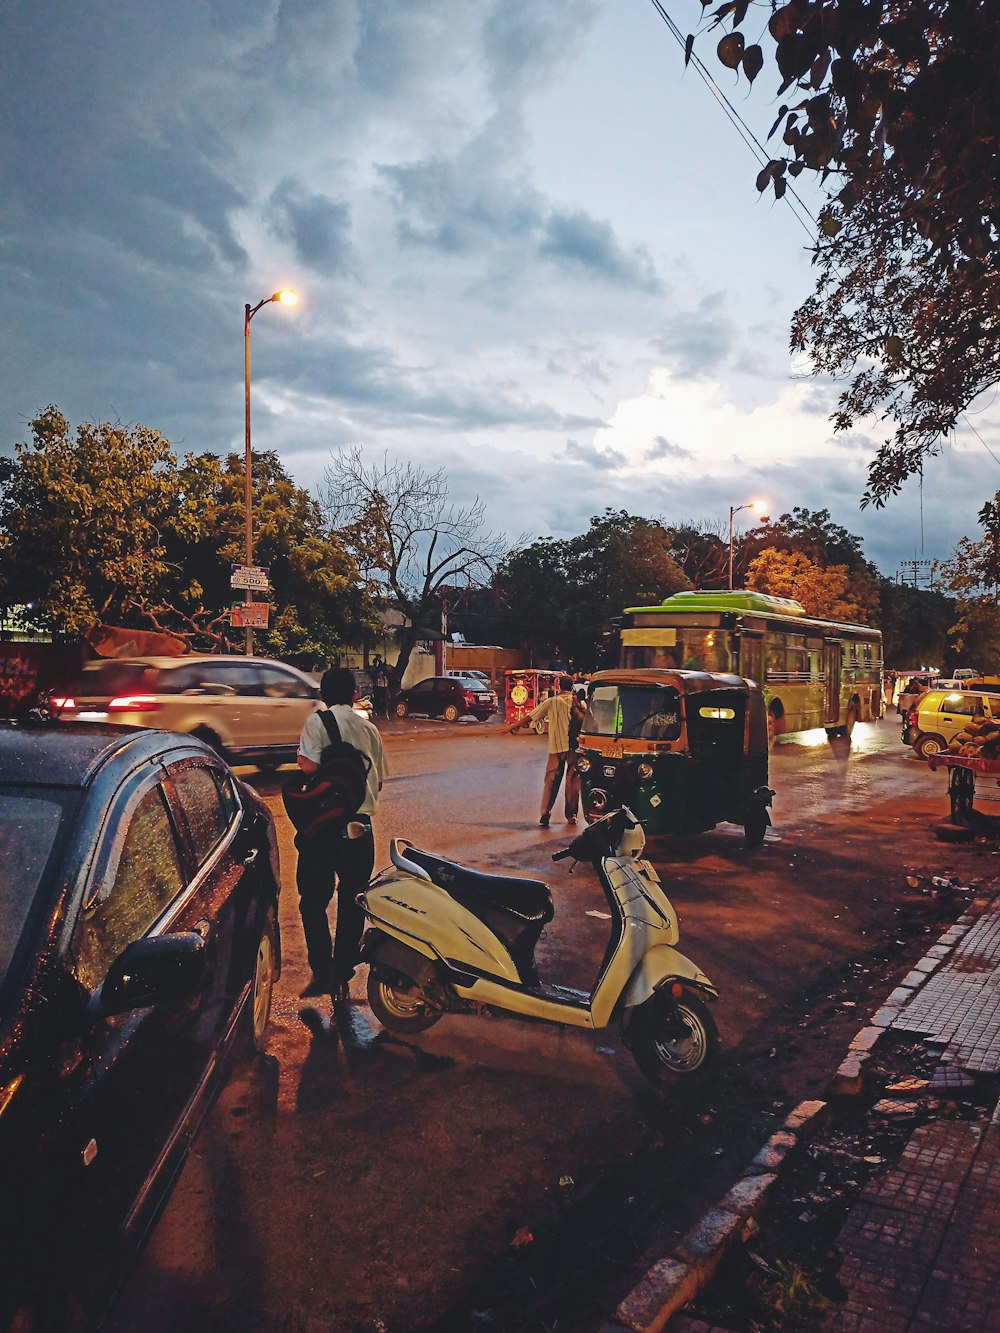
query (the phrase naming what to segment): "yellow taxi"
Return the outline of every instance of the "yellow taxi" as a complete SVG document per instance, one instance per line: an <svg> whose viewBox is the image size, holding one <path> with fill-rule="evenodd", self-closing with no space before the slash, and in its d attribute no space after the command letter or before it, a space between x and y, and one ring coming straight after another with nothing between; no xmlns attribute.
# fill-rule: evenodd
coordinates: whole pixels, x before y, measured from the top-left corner
<svg viewBox="0 0 1000 1333"><path fill-rule="evenodd" d="M903 741L911 745L922 759L943 752L952 740L975 718L989 717L1000 720L1000 693L965 689L964 690L929 690L921 696L915 707L911 708L904 718Z"/></svg>

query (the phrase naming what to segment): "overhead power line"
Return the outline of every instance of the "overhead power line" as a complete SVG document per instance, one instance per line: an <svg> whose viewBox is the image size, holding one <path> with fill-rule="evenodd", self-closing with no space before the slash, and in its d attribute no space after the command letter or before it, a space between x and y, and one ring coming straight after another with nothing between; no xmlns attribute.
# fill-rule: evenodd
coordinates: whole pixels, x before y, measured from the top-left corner
<svg viewBox="0 0 1000 1333"><path fill-rule="evenodd" d="M693 66L720 106L739 136L762 168L771 160L770 155L718 85L700 58L692 50L688 63ZM816 239L815 219L805 203L790 185L783 197L799 224L812 240ZM687 50L684 36L665 8L661 0L652 0L653 5L683 51Z"/></svg>

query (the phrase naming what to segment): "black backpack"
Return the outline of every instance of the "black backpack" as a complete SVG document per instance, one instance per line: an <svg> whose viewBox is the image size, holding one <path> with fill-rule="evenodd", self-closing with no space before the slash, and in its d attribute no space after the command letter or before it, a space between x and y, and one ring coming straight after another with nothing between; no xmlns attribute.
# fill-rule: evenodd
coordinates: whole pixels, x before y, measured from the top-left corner
<svg viewBox="0 0 1000 1333"><path fill-rule="evenodd" d="M371 761L355 747L342 739L335 717L329 710L321 710L320 716L331 741L322 751L318 769L309 775L301 772L287 779L282 788L282 798L286 812L297 833L304 838L312 838L321 832L346 825L357 813L365 798Z"/></svg>

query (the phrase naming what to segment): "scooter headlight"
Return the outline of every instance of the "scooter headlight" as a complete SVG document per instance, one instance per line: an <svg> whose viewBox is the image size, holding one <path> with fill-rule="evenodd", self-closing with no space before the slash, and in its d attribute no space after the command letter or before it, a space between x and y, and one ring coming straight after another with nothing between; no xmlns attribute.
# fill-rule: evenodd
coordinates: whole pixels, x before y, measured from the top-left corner
<svg viewBox="0 0 1000 1333"><path fill-rule="evenodd" d="M577 760L577 771L583 773L589 772L591 768L591 762L586 756L580 756Z"/></svg>
<svg viewBox="0 0 1000 1333"><path fill-rule="evenodd" d="M648 780L653 777L654 770L653 765L647 761L642 761L637 766L637 773L640 779L644 781Z"/></svg>

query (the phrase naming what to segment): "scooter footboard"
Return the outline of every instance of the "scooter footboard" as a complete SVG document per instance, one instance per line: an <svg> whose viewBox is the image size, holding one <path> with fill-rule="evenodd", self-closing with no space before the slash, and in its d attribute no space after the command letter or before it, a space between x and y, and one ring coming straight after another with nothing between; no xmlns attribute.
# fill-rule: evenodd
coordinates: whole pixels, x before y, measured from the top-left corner
<svg viewBox="0 0 1000 1333"><path fill-rule="evenodd" d="M658 945L646 953L634 971L623 993L622 1002L625 1009L637 1007L643 1003L666 983L675 980L688 983L711 1000L718 997L718 991L705 974L689 959L673 947L666 945Z"/></svg>

